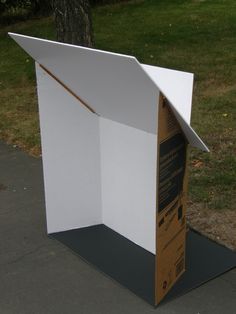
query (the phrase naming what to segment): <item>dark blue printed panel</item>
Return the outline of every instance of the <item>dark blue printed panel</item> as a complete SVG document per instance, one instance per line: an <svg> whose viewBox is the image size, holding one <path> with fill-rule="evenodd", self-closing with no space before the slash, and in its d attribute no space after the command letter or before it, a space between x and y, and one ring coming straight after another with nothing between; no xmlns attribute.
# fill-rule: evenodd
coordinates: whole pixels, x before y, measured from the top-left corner
<svg viewBox="0 0 236 314"><path fill-rule="evenodd" d="M158 211L160 212L166 208L178 195L180 195L183 189L183 183L185 171L186 159L186 140L182 133L179 133L164 141L160 144L159 159L159 174L158 197L159 202Z"/></svg>

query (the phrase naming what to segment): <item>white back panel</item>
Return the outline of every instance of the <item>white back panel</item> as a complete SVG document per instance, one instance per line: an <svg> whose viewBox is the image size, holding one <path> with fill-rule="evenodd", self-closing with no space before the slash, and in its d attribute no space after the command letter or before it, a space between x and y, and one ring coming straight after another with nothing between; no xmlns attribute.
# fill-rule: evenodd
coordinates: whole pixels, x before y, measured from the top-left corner
<svg viewBox="0 0 236 314"><path fill-rule="evenodd" d="M193 74L191 73L173 70L165 68L141 64L142 67L153 80L164 94L175 107L186 121L190 124L191 116L192 99L193 83Z"/></svg>
<svg viewBox="0 0 236 314"><path fill-rule="evenodd" d="M135 57L118 54L72 45L15 34L9 33L19 45L37 61L45 67L81 98L101 116L151 133L156 133L157 100L158 88L143 70Z"/></svg>
<svg viewBox="0 0 236 314"><path fill-rule="evenodd" d="M95 115L91 113L53 79L37 65L36 67L37 75L39 105L42 146L46 207L47 225L48 233L88 226L96 224L102 223L101 196L100 157L99 134L99 118Z"/></svg>
<svg viewBox="0 0 236 314"><path fill-rule="evenodd" d="M102 183L102 196L103 220L104 224L147 250L155 254L156 200L156 178L157 156L157 136L104 118L100 118L101 163Z"/></svg>

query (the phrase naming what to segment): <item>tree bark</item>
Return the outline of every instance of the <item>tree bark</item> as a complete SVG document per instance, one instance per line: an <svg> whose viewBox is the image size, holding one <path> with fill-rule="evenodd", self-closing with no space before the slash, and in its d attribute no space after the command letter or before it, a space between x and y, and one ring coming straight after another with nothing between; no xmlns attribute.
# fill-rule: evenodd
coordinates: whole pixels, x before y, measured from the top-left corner
<svg viewBox="0 0 236 314"><path fill-rule="evenodd" d="M52 5L54 13L57 35L57 40L66 43L75 44L88 47L93 47L93 34L92 27L91 12L89 0L52 0Z"/></svg>
<svg viewBox="0 0 236 314"><path fill-rule="evenodd" d="M46 0L32 0L30 1L31 5L31 11L34 17L35 16L48 16L52 13L52 9L50 1ZM26 2L28 1L23 1Z"/></svg>

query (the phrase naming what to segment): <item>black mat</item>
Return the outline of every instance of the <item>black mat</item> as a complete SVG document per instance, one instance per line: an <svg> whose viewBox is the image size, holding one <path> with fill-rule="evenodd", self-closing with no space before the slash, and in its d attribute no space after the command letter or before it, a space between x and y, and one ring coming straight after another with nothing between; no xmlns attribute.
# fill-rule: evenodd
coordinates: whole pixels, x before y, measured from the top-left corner
<svg viewBox="0 0 236 314"><path fill-rule="evenodd" d="M51 234L52 237L60 241L77 253L88 262L92 264L106 274L113 278L120 283L148 302L154 305L154 282L155 256L112 230L104 225L98 225L90 227L84 228L62 232Z"/></svg>
<svg viewBox="0 0 236 314"><path fill-rule="evenodd" d="M100 224L95 226L55 233L50 235L54 238L58 240L70 248L88 262L92 264L100 270L111 277L149 303L154 305L154 290L155 268L155 256L149 252L120 235L104 225ZM236 254L204 237L193 231L189 231L187 237L186 260L186 272L175 285L164 299L163 302L185 293L207 281L235 267L236 265Z"/></svg>
<svg viewBox="0 0 236 314"><path fill-rule="evenodd" d="M220 245L192 230L187 233L186 254L186 271L166 296L163 301L164 302L181 295L220 275L229 270L236 267L236 254L230 250Z"/></svg>

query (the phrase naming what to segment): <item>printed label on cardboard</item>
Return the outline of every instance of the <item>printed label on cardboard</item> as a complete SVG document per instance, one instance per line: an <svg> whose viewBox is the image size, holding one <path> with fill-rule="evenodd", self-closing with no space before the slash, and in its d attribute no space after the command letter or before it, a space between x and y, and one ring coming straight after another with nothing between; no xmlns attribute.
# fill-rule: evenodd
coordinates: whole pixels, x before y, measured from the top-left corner
<svg viewBox="0 0 236 314"><path fill-rule="evenodd" d="M158 211L160 212L164 209L182 192L183 188L183 180L185 171L186 155L186 141L182 133L178 133L162 142L159 147L160 152L159 155L159 192L158 196L159 202Z"/></svg>
<svg viewBox="0 0 236 314"><path fill-rule="evenodd" d="M156 224L157 228L156 239L157 246L156 265L156 305L160 302L184 271L185 269L185 252L186 230L186 219L185 221L187 184L186 177L186 162L187 142L179 125L166 100L161 96L160 100L159 111L158 148L159 156L157 168L158 177L157 180L157 220Z"/></svg>

